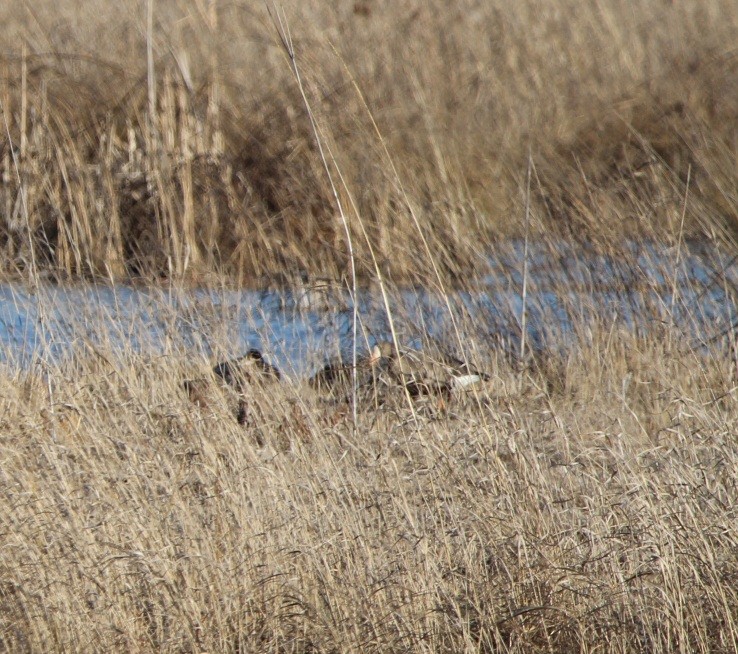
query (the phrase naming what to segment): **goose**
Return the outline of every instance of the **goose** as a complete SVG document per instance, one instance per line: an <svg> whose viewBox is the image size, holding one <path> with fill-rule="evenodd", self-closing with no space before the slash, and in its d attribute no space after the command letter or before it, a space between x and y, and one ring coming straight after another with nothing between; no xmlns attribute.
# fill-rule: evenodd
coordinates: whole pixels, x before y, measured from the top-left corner
<svg viewBox="0 0 738 654"><path fill-rule="evenodd" d="M476 370L466 362L440 350L435 355L422 351L405 347L396 348L392 342L382 342L375 345L381 360L386 361L386 368L393 379L408 390L412 397L434 394L449 395L469 388L491 379L488 373Z"/></svg>
<svg viewBox="0 0 738 654"><path fill-rule="evenodd" d="M212 369L213 373L225 384L232 387L239 392L243 392L248 385L254 383L262 383L266 381L281 381L281 373L275 366L267 362L259 350L252 348L243 356L216 364Z"/></svg>
<svg viewBox="0 0 738 654"><path fill-rule="evenodd" d="M323 313L334 311L344 311L350 306L350 299L348 291L342 283L332 278L318 278L310 279L304 270L294 285L293 295L296 309L300 311Z"/></svg>
<svg viewBox="0 0 738 654"><path fill-rule="evenodd" d="M347 362L342 359L337 359L325 364L325 366L309 379L308 384L316 390L334 389L338 387L345 389L352 383L354 367L351 362ZM367 355L357 358L355 371L356 369L357 385L362 386L373 383L376 375L381 368L383 360L383 354L379 346L375 345Z"/></svg>
<svg viewBox="0 0 738 654"><path fill-rule="evenodd" d="M230 389L228 396L236 419L239 424L246 424L248 416L248 409L247 402L244 396L246 389L253 384L262 384L270 381L275 382L281 380L281 373L276 367L266 361L259 350L252 348L243 356L216 364L212 369L213 374L220 380L223 386ZM208 408L213 400L210 382L205 378L185 380L182 385L190 400L200 408Z"/></svg>

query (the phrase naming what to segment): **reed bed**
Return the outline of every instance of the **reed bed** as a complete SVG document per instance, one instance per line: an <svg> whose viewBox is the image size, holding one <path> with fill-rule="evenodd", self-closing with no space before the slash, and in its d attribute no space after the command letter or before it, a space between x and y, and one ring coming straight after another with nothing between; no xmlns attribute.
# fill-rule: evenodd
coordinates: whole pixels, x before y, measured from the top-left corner
<svg viewBox="0 0 738 654"><path fill-rule="evenodd" d="M399 281L434 272L428 257L451 280L481 268L495 241L530 231L540 237L587 238L611 248L625 236L675 242L681 233L733 241L736 221L734 159L738 99L736 43L738 12L734 2L557 2L555 6L537 2L404 3L357 0L337 8L320 2L294 3L280 10L291 33L304 99L275 27L279 6L245 1L231 3L156 1L94 10L73 0L9 5L0 10L0 95L7 134L0 161L4 183L0 192L0 263L7 276L28 272L32 262L53 277L188 279L202 284L224 276L241 284L258 284L264 275L279 272L346 275L349 265L348 231L359 276L372 277L377 269ZM318 148L321 142L345 217L341 218Z"/></svg>
<svg viewBox="0 0 738 654"><path fill-rule="evenodd" d="M1 384L0 641L1 651L252 652L572 652L727 652L735 650L738 609L735 469L738 458L734 371L724 357L677 346L668 338L602 330L585 345L521 370L494 356L483 361L493 380L478 392L445 403L395 404L360 409L355 424L346 405L325 402L298 379L248 393L248 420L238 425L225 397L215 387L207 407L190 403L180 381L206 373L208 363L172 353L158 358L117 351L77 356L48 370L3 375Z"/></svg>
<svg viewBox="0 0 738 654"><path fill-rule="evenodd" d="M45 280L164 281L171 286L266 287L324 275L347 285L354 265L359 285L394 293L414 285L444 298L481 287L487 273L500 284L556 294L573 317L557 347L503 343L490 308L449 304L448 344L469 354L492 378L483 387L443 402L403 397L378 407L327 401L294 374L275 386L249 388L240 425L227 394L211 383L206 402L190 402L182 381L208 378L212 361L171 340L158 354L134 349L81 310L78 348L63 360L43 351L31 367L5 366L0 373L0 652L526 652L734 652L738 647L738 585L736 365L727 346L731 318L706 331L699 286L719 286L734 299L731 259L736 232L737 6L734 2L453 2L301 2L289 6L166 0L104 5L60 0L0 6L0 98L5 132L0 159L0 269L5 278L26 278L41 299ZM192 304L183 319L205 328L210 352L233 354L228 309ZM586 295L630 298L640 288L644 299L637 325L580 303ZM691 247L715 252L713 277L686 282L682 265ZM530 256L524 275L498 262L526 238L549 256ZM584 275L572 268L572 252L582 249L619 263ZM398 336L424 340L423 326L397 313ZM39 323L50 319L56 308L40 299ZM173 330L178 318L161 310L160 319Z"/></svg>

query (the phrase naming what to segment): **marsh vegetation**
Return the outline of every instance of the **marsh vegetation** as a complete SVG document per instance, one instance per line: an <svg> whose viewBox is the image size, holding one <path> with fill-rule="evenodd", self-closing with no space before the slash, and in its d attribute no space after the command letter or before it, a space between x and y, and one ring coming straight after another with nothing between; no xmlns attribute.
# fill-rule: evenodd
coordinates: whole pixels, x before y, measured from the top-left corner
<svg viewBox="0 0 738 654"><path fill-rule="evenodd" d="M524 242L549 255L503 278L525 298L537 287L575 308L575 298L642 293L641 322L593 306L568 313L567 338L556 347L502 343L479 311L449 312L445 346L489 377L482 385L434 399L404 395L354 407L294 374L226 393L211 373L215 361L172 336L155 352L124 344L148 328L134 321L125 332L89 322L65 358L41 351L30 366L5 365L0 374L0 651L215 652L732 652L738 650L738 408L735 359L730 356L738 186L738 6L734 1L497 2L301 2L279 9L250 1L161 0L137 3L41 2L0 5L0 96L5 134L0 151L0 273L37 294L39 325L55 310L45 283L142 282L163 287L255 288L327 277L343 291L370 289L381 301L405 288L424 288L443 300L501 274L502 253ZM212 327L207 352L234 357L228 314L210 304L183 320ZM600 274L561 275L580 250L618 263ZM727 300L722 323L710 330L701 303L716 286ZM683 266L691 250L713 253L713 274L691 279ZM429 337L400 314L386 323L402 342ZM516 308L519 340L526 334L526 302ZM642 265L642 252L656 252L657 268Z"/></svg>

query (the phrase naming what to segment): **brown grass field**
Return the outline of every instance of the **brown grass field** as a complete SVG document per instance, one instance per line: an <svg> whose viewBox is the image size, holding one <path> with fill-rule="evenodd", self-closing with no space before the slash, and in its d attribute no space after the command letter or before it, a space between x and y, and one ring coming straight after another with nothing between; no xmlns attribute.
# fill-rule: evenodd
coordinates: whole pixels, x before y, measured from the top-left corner
<svg viewBox="0 0 738 654"><path fill-rule="evenodd" d="M23 274L33 261L56 279L76 277L189 279L200 284L215 275L254 285L265 274L292 269L341 276L348 267L347 227L359 275L373 276L377 269L399 281L430 270L429 256L444 274L456 278L480 267L496 241L523 233L526 197L531 208L530 229L534 235L593 240L612 248L621 236L676 241L686 201L685 234L733 240L738 219L735 161L738 114L738 10L733 0L615 1L606 4L574 1L508 3L482 0L402 2L376 0L289 3L284 9L305 94L337 193L332 191L300 90L265 3L170 0L98 5L71 0L7 3L0 10L0 99L16 162L5 138L2 149L0 264L6 275ZM533 165L530 193L525 192L528 161ZM154 7L150 30L147 23L147 3Z"/></svg>
<svg viewBox="0 0 738 654"><path fill-rule="evenodd" d="M0 503L0 647L1 651L238 652L733 652L738 644L738 532L736 528L738 403L729 366L715 358L682 350L668 338L637 338L604 332L587 347L520 373L494 359L485 362L493 381L475 395L437 404L394 405L360 410L354 426L345 407L324 404L299 383L250 394L247 425L237 425L226 399L214 392L207 408L196 407L184 394L179 380L205 370L180 355L152 359L127 355L116 366L99 357L84 357L55 370L47 382L36 372L0 379Z"/></svg>
<svg viewBox="0 0 738 654"><path fill-rule="evenodd" d="M514 365L484 341L469 345L493 380L464 398L359 408L355 421L345 405L325 403L299 379L248 391L246 425L236 424L228 398L215 389L204 407L188 401L181 380L204 374L210 364L174 347L158 358L102 347L67 361L0 371L0 652L325 653L353 652L610 653L734 652L738 650L738 409L735 365L717 340L703 346L661 320L631 332L603 317L594 324L575 325L580 345ZM498 247L526 234L540 243L571 242L627 259L625 244L654 242L679 253L684 242L735 252L738 223L738 4L733 0L538 1L462 0L261 3L176 0L109 3L41 0L0 4L0 93L4 138L0 140L0 275L33 284L82 280L260 287L277 276L328 276L360 283L466 288L484 276ZM294 59L280 36L288 25Z"/></svg>

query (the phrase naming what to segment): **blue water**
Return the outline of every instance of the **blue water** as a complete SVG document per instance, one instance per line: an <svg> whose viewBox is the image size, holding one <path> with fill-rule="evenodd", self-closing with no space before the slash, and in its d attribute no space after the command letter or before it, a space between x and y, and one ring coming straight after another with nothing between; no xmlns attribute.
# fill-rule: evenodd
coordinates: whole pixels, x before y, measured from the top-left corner
<svg viewBox="0 0 738 654"><path fill-rule="evenodd" d="M450 343L474 343L476 347L490 347L519 352L524 310L526 343L528 350L567 348L585 336L589 326L621 326L633 330L647 330L655 326L672 325L694 344L705 343L728 331L736 319L735 290L738 286L738 265L735 258L716 248L692 243L671 251L651 245L630 246L615 259L587 248L563 243L555 248L539 246L528 248L527 294L523 301L524 244L515 242L496 252L478 279L469 279L463 291L417 288L390 289L388 308L377 290L359 289L356 301L358 348L365 351L368 343L390 337L390 314L401 342L420 347L426 335ZM312 373L329 356L350 351L354 332L354 307L332 311L302 311L289 291L182 290L101 285L45 286L32 293L20 284L0 285L0 360L12 367L28 367L39 361L55 361L97 349L180 356L185 353L210 359L239 354L252 346L264 350L286 373L297 377Z"/></svg>

